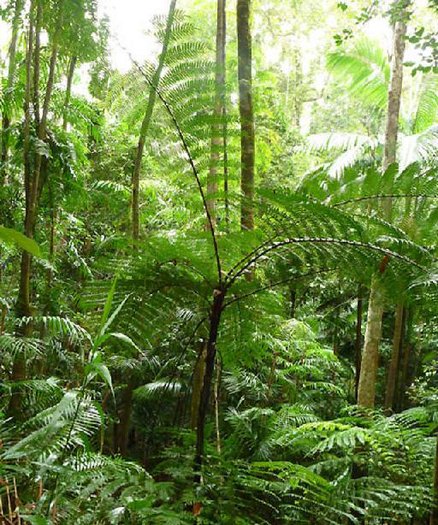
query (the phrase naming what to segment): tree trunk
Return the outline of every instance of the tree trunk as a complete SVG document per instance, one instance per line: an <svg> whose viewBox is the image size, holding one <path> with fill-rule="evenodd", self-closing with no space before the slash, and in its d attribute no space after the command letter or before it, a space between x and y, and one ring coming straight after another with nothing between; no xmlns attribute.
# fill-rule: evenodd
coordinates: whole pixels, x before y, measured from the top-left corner
<svg viewBox="0 0 438 525"><path fill-rule="evenodd" d="M226 0L217 0L217 7L216 55L215 95L214 122L212 129L211 150L210 167L207 182L207 204L212 221L213 227L216 223L216 194L218 190L218 174L221 155L225 152L224 147L225 138L224 134L225 116L226 112L225 105L226 60ZM224 172L223 176L224 184L228 184Z"/></svg>
<svg viewBox="0 0 438 525"><path fill-rule="evenodd" d="M359 406L370 408L374 407L375 397L376 382L378 367L378 351L382 330L382 321L384 308L384 300L382 286L377 276L372 281L368 307L367 322L364 347L362 356L358 391L357 402Z"/></svg>
<svg viewBox="0 0 438 525"><path fill-rule="evenodd" d="M28 237L30 231L33 237L32 219L30 216L30 198L31 176L30 145L30 121L31 117L30 108L32 78L32 63L34 32L34 2L32 1L30 9L30 17L27 46L26 59L26 80L24 106L23 151L25 195L26 205L24 231ZM16 314L18 318L31 316L30 297L30 280L31 258L29 252L23 251L21 256L19 289L16 304ZM26 362L23 353L17 353L13 362L11 374L11 381L16 382L24 380L26 376ZM11 396L7 410L8 416L16 418L20 417L22 398L20 391L15 388ZM17 331L17 335L28 336L30 333L30 325L26 324Z"/></svg>
<svg viewBox="0 0 438 525"><path fill-rule="evenodd" d="M407 28L405 20L400 20L395 23L394 29L391 62L391 70L390 85L388 94L387 113L384 153L383 169L386 170L390 165L396 161L396 153L399 122L399 117L401 101L401 96L403 84L403 64L405 49L405 39ZM403 12L400 16L404 16Z"/></svg>
<svg viewBox="0 0 438 525"><path fill-rule="evenodd" d="M137 148L132 180L132 238L135 246L138 242L140 234L139 201L140 178L141 166L147 134L149 129L154 107L157 96L156 91L158 88L162 72L166 59L176 7L176 0L172 0L170 4L167 20L166 30L163 42L162 50L159 59L158 65L154 73L152 80L152 86L150 89L146 111L142 123Z"/></svg>
<svg viewBox="0 0 438 525"><path fill-rule="evenodd" d="M223 167L224 177L223 185L224 193L225 219L225 229L228 234L230 230L230 224L231 220L230 215L229 187L229 180L228 157L228 134L227 113L226 102L224 106L223 125L223 157L224 169Z"/></svg>
<svg viewBox="0 0 438 525"><path fill-rule="evenodd" d="M239 105L241 129L241 192L242 196L241 215L241 226L243 230L250 230L254 229L254 182L255 160L255 133L252 94L252 47L250 25L250 8L251 0L238 0L237 5L237 22L238 56L239 100Z"/></svg>
<svg viewBox="0 0 438 525"><path fill-rule="evenodd" d="M381 337L383 311L383 301L381 285L377 276L372 279L368 310L368 315L358 392L358 404L367 407L374 407L378 360L378 348ZM395 23L393 38L393 52L391 62L391 74L388 98L383 166L384 170L396 160L396 153L403 75L403 65L405 46L406 24L404 20L400 20ZM387 221L391 219L392 204L390 199L386 199L382 205L384 216ZM406 16L407 5L400 15L401 19Z"/></svg>
<svg viewBox="0 0 438 525"><path fill-rule="evenodd" d="M39 35L41 11L41 0L37 4L37 25L35 33L35 49L34 53L32 44L33 36L33 26L32 19L29 34L29 47L26 62L26 84L25 107L24 142L24 182L26 198L25 227L25 235L30 238L34 237L39 196L41 191L39 179L42 161L42 153L36 153L34 169L31 173L30 146L30 113L32 62L34 66L33 79L39 79ZM38 139L45 142L47 127L47 120L53 87L58 51L58 40L61 30L62 16L62 6L61 4L57 26L53 42L49 71L41 119L38 123ZM30 293L31 255L23 250L20 277L20 284L17 302L18 315L30 316ZM34 114L39 121L38 111ZM34 81L34 90L38 89ZM34 2L31 7L33 11Z"/></svg>
<svg viewBox="0 0 438 525"><path fill-rule="evenodd" d="M384 146L383 167L384 172L392 164L396 161L397 142L399 125L399 120L403 82L403 65L405 49L405 40L407 28L406 24L404 20L400 20L396 22L394 29L393 44L391 63L391 70L390 85L388 95L387 115ZM391 199L384 199L383 206L385 217L390 221L392 209L392 203ZM405 16L405 11L402 11L401 16Z"/></svg>
<svg viewBox="0 0 438 525"><path fill-rule="evenodd" d="M355 397L357 402L358 396L358 392L361 364L362 335L362 327L363 305L363 293L362 286L359 286L357 301L356 320L355 352Z"/></svg>
<svg viewBox="0 0 438 525"><path fill-rule="evenodd" d="M384 406L386 411L392 412L394 405L394 401L398 374L399 370L400 358L402 346L404 326L405 316L405 309L403 304L398 304L396 309L391 359L388 370Z"/></svg>
<svg viewBox="0 0 438 525"><path fill-rule="evenodd" d="M172 0L169 9L164 40L158 64L152 79L152 86L149 91L148 101L144 117L142 123L136 153L132 178L132 194L131 201L132 223L132 238L135 250L140 238L140 222L139 205L140 175L144 149L157 96L156 91L158 88L165 61L170 40L172 26L176 9L176 0ZM129 380L123 394L123 404L120 417L120 422L117 429L118 448L122 454L126 453L127 449L129 433L129 428L132 411L132 401L134 385L133 381Z"/></svg>
<svg viewBox="0 0 438 525"><path fill-rule="evenodd" d="M72 86L74 73L77 61L77 56L72 56L70 60L67 76L67 81L65 97L64 106L63 121L62 126L64 131L68 130L67 129L68 123L68 112L71 96Z"/></svg>
<svg viewBox="0 0 438 525"><path fill-rule="evenodd" d="M12 30L11 41L9 46L8 57L9 61L8 66L8 72L7 83L4 96L2 123L1 153L0 160L0 187L4 184L6 185L8 181L6 164L7 164L9 145L9 129L11 121L11 110L10 105L13 95L12 91L15 83L16 65L16 53L17 49L18 33L21 15L24 5L24 0L15 0L14 16L12 23Z"/></svg>
<svg viewBox="0 0 438 525"><path fill-rule="evenodd" d="M30 156L30 135L31 121L30 104L32 96L32 83L38 93L38 88L40 57L39 35L41 18L42 0L36 0L36 26L34 32L34 22L35 0L31 4L29 35L29 43L26 60L26 84L24 110L25 114L24 129L24 144L23 148L24 162L24 181L26 202L24 232L27 237L34 239L39 197L41 193L40 177L43 155L36 151L33 171ZM34 94L35 116L39 141L45 142L47 127L47 120L53 88L58 54L58 42L62 26L63 14L63 0L59 5L57 24L52 45L52 50L50 58L48 78L45 93L41 119L39 119L38 103ZM32 257L27 251L23 251L21 259L19 287L16 306L17 317L32 317L31 297L31 265ZM25 380L26 376L26 364L24 355L18 353L13 362L11 378L13 382ZM21 410L21 397L18 393L12 395L8 409L8 413L12 416L19 417ZM31 323L26 323L24 328L19 331L19 335L28 336L31 330ZM35 36L35 45L32 44Z"/></svg>

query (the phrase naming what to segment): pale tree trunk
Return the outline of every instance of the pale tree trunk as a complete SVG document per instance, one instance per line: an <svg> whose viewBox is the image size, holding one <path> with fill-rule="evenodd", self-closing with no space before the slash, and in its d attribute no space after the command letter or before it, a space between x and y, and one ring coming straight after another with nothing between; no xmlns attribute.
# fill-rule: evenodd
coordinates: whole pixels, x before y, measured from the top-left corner
<svg viewBox="0 0 438 525"><path fill-rule="evenodd" d="M157 96L156 90L158 89L161 76L165 63L176 7L176 0L172 0L170 4L165 34L162 48L157 67L151 81L152 85L149 91L149 95L145 113L142 123L137 147L133 173L132 180L132 196L131 200L132 214L132 238L136 247L140 236L139 200L140 180L141 167L147 134L148 133Z"/></svg>
<svg viewBox="0 0 438 525"><path fill-rule="evenodd" d="M15 83L16 67L16 56L18 36L21 15L24 5L24 0L16 0L14 10L14 15L12 23L12 33L8 53L8 70L7 83L4 98L2 121L1 156L0 157L0 186L8 183L7 168L6 166L8 157L9 143L9 131L11 120L11 110L10 105L13 95L12 91Z"/></svg>
<svg viewBox="0 0 438 525"><path fill-rule="evenodd" d="M374 407L375 399L375 384L377 376L379 345L382 333L382 320L384 308L382 286L380 279L376 276L372 281L368 309L367 323L358 392L358 404L367 407ZM403 75L403 63L405 47L406 24L404 20L396 21L394 29L390 84L388 94L388 99L383 166L384 170L396 160L396 153ZM391 200L387 198L382 207L386 220L390 220L392 207ZM406 14L404 10L401 14L402 18Z"/></svg>
<svg viewBox="0 0 438 525"><path fill-rule="evenodd" d="M396 161L396 154L399 123L399 119L403 81L403 65L405 49L405 40L407 28L405 21L401 20L396 22L394 29L392 54L391 61L391 70L390 85L388 95L387 115L383 164L383 169L385 170Z"/></svg>
<svg viewBox="0 0 438 525"><path fill-rule="evenodd" d="M239 94L239 104L241 131L241 192L242 196L241 215L241 226L243 230L250 230L254 229L254 183L255 161L255 135L252 92L252 48L250 24L251 0L238 0L237 7L238 64Z"/></svg>
<svg viewBox="0 0 438 525"><path fill-rule="evenodd" d="M382 331L382 321L384 308L384 298L381 283L377 281L379 277L374 277L371 286L371 290L368 302L368 311L364 347L362 355L361 365L358 389L357 402L359 406L370 408L374 407L375 399L376 380L378 367L378 349Z"/></svg>
<svg viewBox="0 0 438 525"><path fill-rule="evenodd" d="M216 194L218 190L218 174L221 157L225 152L225 138L224 133L226 124L225 120L226 110L225 106L226 74L226 0L217 0L217 7L216 55L215 93L214 122L212 129L211 152L210 167L207 182L207 204L212 221L213 227L216 223L217 218L216 207ZM228 185L224 172L223 175L224 185Z"/></svg>
<svg viewBox="0 0 438 525"><path fill-rule="evenodd" d="M394 403L396 388L398 374L400 366L400 358L402 346L405 316L405 309L403 304L398 304L396 310L395 315L393 339L391 358L388 370L384 406L387 411L391 412L394 407Z"/></svg>
<svg viewBox="0 0 438 525"><path fill-rule="evenodd" d="M397 161L397 142L399 126L399 120L403 82L403 65L405 50L405 40L407 28L405 21L401 20L396 23L394 28L393 45L391 63L391 70L390 85L388 94L387 117L385 134L383 164L383 170L386 171L389 166ZM385 217L387 220L391 220L392 204L391 199L385 199L382 204Z"/></svg>

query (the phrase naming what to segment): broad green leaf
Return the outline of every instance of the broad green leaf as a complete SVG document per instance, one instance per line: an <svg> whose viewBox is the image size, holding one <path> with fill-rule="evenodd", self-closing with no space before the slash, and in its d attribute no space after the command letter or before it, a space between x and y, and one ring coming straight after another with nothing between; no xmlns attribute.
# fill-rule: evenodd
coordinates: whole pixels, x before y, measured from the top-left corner
<svg viewBox="0 0 438 525"><path fill-rule="evenodd" d="M115 291L117 283L118 278L116 276L113 281L111 288L109 291L102 316L101 323L101 328L100 333L104 332L103 328L108 319L111 309Z"/></svg>
<svg viewBox="0 0 438 525"><path fill-rule="evenodd" d="M37 257L41 257L40 249L38 245L34 240L29 238L16 230L0 226L0 241L3 241L9 244L14 244L18 246L22 249L27 251L33 255Z"/></svg>

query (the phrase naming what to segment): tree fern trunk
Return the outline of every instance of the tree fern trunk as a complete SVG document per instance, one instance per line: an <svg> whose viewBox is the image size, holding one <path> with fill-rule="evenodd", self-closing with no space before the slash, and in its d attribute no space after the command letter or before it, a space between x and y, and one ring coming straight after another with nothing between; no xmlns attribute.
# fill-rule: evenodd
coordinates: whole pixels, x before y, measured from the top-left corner
<svg viewBox="0 0 438 525"><path fill-rule="evenodd" d="M387 411L391 411L394 407L394 403L396 388L398 374L400 366L400 358L403 336L403 332L405 316L405 309L403 304L399 304L396 309L395 316L394 330L392 350L391 358L388 370L384 406Z"/></svg>
<svg viewBox="0 0 438 525"><path fill-rule="evenodd" d="M172 0L170 4L167 20L166 29L161 52L159 59L158 65L154 73L152 80L152 87L150 88L147 106L142 123L137 147L132 180L132 237L135 245L137 244L140 234L139 203L139 191L141 166L147 134L149 129L154 108L157 96L156 91L159 85L166 58L171 35L171 30L174 18L176 7L176 0Z"/></svg>
<svg viewBox="0 0 438 525"><path fill-rule="evenodd" d="M384 307L384 297L381 283L377 277L373 277L368 304L367 322L364 346L362 357L357 400L358 405L370 408L374 407L377 372L378 368L379 347L382 331L382 322Z"/></svg>
<svg viewBox="0 0 438 525"><path fill-rule="evenodd" d="M238 55L239 99L239 104L241 127L241 192L242 196L241 215L241 227L245 230L250 230L254 229L254 182L255 160L255 136L253 106L252 95L252 49L250 25L250 12L251 0L238 0L237 5L237 21Z"/></svg>
<svg viewBox="0 0 438 525"><path fill-rule="evenodd" d="M200 483L202 478L201 473L203 463L204 453L205 425L208 409L213 378L216 356L216 345L223 308L225 297L225 291L222 289L215 289L210 316L209 334L207 342L206 351L204 379L202 387L197 419L196 438L196 444L194 468L194 480L196 484Z"/></svg>

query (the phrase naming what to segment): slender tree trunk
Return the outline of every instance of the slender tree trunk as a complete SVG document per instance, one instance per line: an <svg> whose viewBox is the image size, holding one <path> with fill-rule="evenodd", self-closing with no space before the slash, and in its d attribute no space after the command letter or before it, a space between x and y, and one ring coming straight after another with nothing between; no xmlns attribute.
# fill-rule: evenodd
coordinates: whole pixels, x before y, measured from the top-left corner
<svg viewBox="0 0 438 525"><path fill-rule="evenodd" d="M254 187L255 157L255 133L252 94L252 46L250 26L251 0L237 0L237 26L238 48L239 105L241 129L241 192L242 196L241 215L241 226L243 230L254 230Z"/></svg>
<svg viewBox="0 0 438 525"><path fill-rule="evenodd" d="M360 376L361 364L362 334L362 328L363 306L363 293L362 286L359 286L357 301L356 318L356 325L355 348L355 397L357 402L358 396L359 380Z"/></svg>
<svg viewBox="0 0 438 525"><path fill-rule="evenodd" d="M26 195L25 233L30 239L34 236L39 196L41 192L40 183L40 175L42 160L42 154L37 152L35 157L33 173L32 171L30 156L30 112L32 64L34 65L33 69L34 89L34 96L35 116L38 121L38 138L45 142L47 129L47 120L53 87L58 51L58 39L60 34L62 21L62 4L61 2L57 28L54 38L50 62L48 79L45 94L41 119L39 119L38 99L38 86L34 79L39 80L40 74L39 70L40 60L39 36L41 13L41 0L37 4L37 18L35 36L35 47L33 51L32 40L29 45L26 68L27 72L25 101L24 152L25 191ZM31 255L23 250L20 277L20 284L17 305L18 314L30 316L30 293ZM33 28L32 21L28 37L33 39Z"/></svg>
<svg viewBox="0 0 438 525"><path fill-rule="evenodd" d="M382 284L378 278L374 277L372 281L368 309L367 325L362 359L358 393L358 404L367 407L374 407L375 397L375 382L377 377L378 357L378 349L382 334L383 300ZM391 75L388 99L383 166L384 170L396 160L396 153L403 75L403 65L405 46L406 24L404 20L400 20L395 23L393 39L393 50L391 62ZM386 199L382 206L386 221L391 219L391 199ZM402 18L407 14L404 10L399 14Z"/></svg>
<svg viewBox="0 0 438 525"><path fill-rule="evenodd" d="M226 51L226 0L217 0L217 19L216 42L216 60L215 93L214 122L212 127L211 150L210 167L207 182L207 204L214 227L217 219L216 206L216 194L218 190L218 175L221 156L224 152L224 128L225 106L225 93L226 71L225 67Z"/></svg>
<svg viewBox="0 0 438 525"><path fill-rule="evenodd" d="M398 377L395 404L397 411L403 411L405 404L405 400L408 382L409 370L409 366L413 360L412 358L416 356L415 355L413 344L408 339L402 348L401 361L400 372Z"/></svg>
<svg viewBox="0 0 438 525"><path fill-rule="evenodd" d="M56 69L58 59L59 43L62 27L64 12L63 8L64 4L64 0L60 0L58 4L57 23L52 43L52 47L49 64L49 69L42 110L40 121L39 118L39 109L35 107L35 114L39 122L37 122L38 136L40 141L45 142L47 138L47 122L54 85ZM43 162L43 155L37 151L35 157L35 165L33 177L32 192L32 207L35 214L37 209L42 189L42 185L45 181L44 177L41 177L41 171L47 169L47 164ZM35 83L35 93L36 107L38 102L39 68L40 57L39 48L39 27L36 33L37 47L35 55L35 69L34 73ZM42 7L41 0L38 0L38 20L41 15L40 10Z"/></svg>
<svg viewBox="0 0 438 525"><path fill-rule="evenodd" d="M30 109L32 78L32 67L34 36L34 2L32 2L30 9L30 18L27 45L26 58L26 79L24 105L24 125L23 132L24 138L23 145L24 179L26 208L25 215L25 222L24 226L25 234L29 236L29 232L33 232L32 223L30 215L31 177L30 142L30 126L31 114ZM21 256L19 290L16 305L16 313L17 317L31 317L30 296L30 278L31 256L27 251L23 251ZM12 382L18 382L24 380L26 376L26 361L22 352L16 354L12 365L11 378ZM9 416L18 418L20 415L22 396L19 390L13 390L7 411ZM30 334L30 325L25 323L24 327L19 329L18 335L27 336Z"/></svg>
<svg viewBox="0 0 438 525"><path fill-rule="evenodd" d="M0 186L7 183L7 163L9 147L9 131L11 120L11 110L10 106L13 95L12 91L15 83L16 65L16 56L18 36L21 15L24 5L24 0L15 0L14 14L12 24L12 33L9 47L8 56L9 61L8 66L8 74L3 106L2 123L1 153L0 158Z"/></svg>
<svg viewBox="0 0 438 525"><path fill-rule="evenodd" d="M361 363L357 401L358 405L369 408L374 407L375 399L375 394L379 352L378 351L382 330L382 322L384 307L384 298L381 283L377 281L378 277L374 277L372 282L370 295L368 303L367 325L366 329L364 346Z"/></svg>
<svg viewBox="0 0 438 525"><path fill-rule="evenodd" d="M26 205L24 231L27 236L33 236L32 217L30 216L31 208L31 165L30 142L31 115L30 106L32 87L32 70L33 52L34 30L34 2L32 2L30 10L30 22L28 34L26 65L26 79L24 109L24 126L23 133L24 137L23 148L24 177L25 197ZM17 316L23 316L30 315L30 298L29 285L30 263L30 253L23 251L21 260L20 281L18 298L17 303Z"/></svg>
<svg viewBox="0 0 438 525"><path fill-rule="evenodd" d="M135 246L138 242L140 233L139 204L140 173L146 138L149 129L154 107L157 96L156 91L159 85L166 58L171 35L171 30L174 18L176 7L176 0L171 0L167 20L166 30L160 55L158 65L154 73L152 80L152 86L149 91L149 97L144 117L142 123L138 142L132 179L132 237Z"/></svg>
<svg viewBox="0 0 438 525"><path fill-rule="evenodd" d="M399 119L403 81L403 65L405 49L405 40L407 28L405 20L400 20L396 22L394 29L391 63L391 70L390 85L388 95L387 115L385 135L383 166L384 171L396 161L396 154L399 123ZM389 198L387 202L392 202ZM404 16L403 12L400 16Z"/></svg>
<svg viewBox="0 0 438 525"><path fill-rule="evenodd" d="M430 525L438 525L438 434L437 432L436 441L435 466L434 471L433 489L434 493L434 500L433 507L430 518Z"/></svg>
<svg viewBox="0 0 438 525"><path fill-rule="evenodd" d="M140 237L140 215L139 210L140 204L139 200L140 178L141 167L146 140L150 125L157 96L156 91L159 85L166 58L171 35L171 30L176 9L176 0L172 0L170 4L167 20L166 29L162 48L157 67L152 78L152 86L149 91L149 95L145 113L142 123L137 147L132 178L132 193L131 202L132 224L132 237L134 248L136 248ZM128 381L123 397L123 404L121 408L120 421L122 428L118 428L118 446L120 450L127 450L127 442L129 435L129 427L132 411L132 395L135 385L133 381Z"/></svg>
<svg viewBox="0 0 438 525"><path fill-rule="evenodd" d="M68 123L68 111L71 98L72 84L77 61L77 56L72 56L70 60L67 76L67 81L65 97L64 105L63 120L62 126L64 131L68 130L67 129Z"/></svg>
<svg viewBox="0 0 438 525"><path fill-rule="evenodd" d="M387 117L385 135L383 163L383 170L386 171L389 166L397 161L397 142L399 126L399 120L403 82L403 65L405 50L405 40L407 29L404 19L396 22L394 29L393 43L391 63L391 69L390 86L388 94ZM392 199L384 199L382 204L384 213L387 220L391 220L392 206ZM401 15L402 17L406 14L402 11Z"/></svg>
<svg viewBox="0 0 438 525"><path fill-rule="evenodd" d="M55 74L58 52L58 42L62 26L63 14L63 0L59 4L57 25L52 45L52 49L49 66L49 71L42 110L41 119L39 119L38 89L40 58L39 34L42 14L42 0L34 0L31 4L31 8L29 35L29 43L26 60L26 87L24 109L25 116L24 129L24 180L26 203L24 231L25 235L30 238L34 238L37 215L38 203L41 192L40 178L43 154L36 152L33 168L30 156L30 133L31 121L30 105L32 97L32 84L35 91L33 100L38 137L43 143L46 139L47 125L47 120L54 83ZM17 317L32 317L31 300L31 265L32 257L27 251L23 251L21 259L19 287L16 306ZM12 368L11 381L23 381L26 377L26 364L24 355L20 353L15 357ZM8 414L19 417L21 409L21 394L12 395L8 409ZM20 331L20 335L29 336L31 329L30 323L26 323L24 328ZM34 14L36 6L36 26L34 31Z"/></svg>
<svg viewBox="0 0 438 525"><path fill-rule="evenodd" d="M227 113L226 102L224 107L223 124L223 151L224 173L223 187L224 191L225 220L225 229L227 233L229 233L231 220L230 215L229 187L229 179L228 156L228 134Z"/></svg>
<svg viewBox="0 0 438 525"><path fill-rule="evenodd" d="M47 275L46 289L47 287L47 302L45 306L45 311L46 315L53 313L52 302L50 297L53 279L53 271L52 267L54 263L55 258L56 244L55 240L56 236L56 222L57 212L55 204L55 200L52 185L49 180L48 189L50 212L49 235L49 261L51 265L47 270L46 277Z"/></svg>
<svg viewBox="0 0 438 525"><path fill-rule="evenodd" d="M405 319L406 331L405 341L401 348L400 365L400 370L397 378L395 402L396 410L399 411L403 410L405 405L406 392L408 387L410 376L415 375L416 374L409 374L410 365L415 361L415 350L413 342L413 333L415 321L415 312L412 306L410 306L406 313Z"/></svg>
<svg viewBox="0 0 438 525"><path fill-rule="evenodd" d="M56 232L57 210L52 183L48 180L48 191L50 211L49 238L49 260L52 265L54 264L56 248ZM73 77L78 57L74 56L70 59L67 77L67 83L64 104L62 128L66 132L68 123L68 108L70 101ZM46 315L53 313L53 307L50 295L54 273L51 265L48 269L46 274L47 278L46 286L47 292L47 302L44 309ZM48 165L46 161L42 165L42 180L39 185L39 195L47 178L47 171ZM44 337L45 330L42 326L41 337ZM38 90L38 84L36 81L34 91ZM35 113L39 115L39 110L35 109ZM33 97L37 100L38 97Z"/></svg>
<svg viewBox="0 0 438 525"><path fill-rule="evenodd" d="M400 366L400 358L402 346L405 317L405 309L403 304L399 304L396 309L395 316L393 340L391 358L388 370L384 406L387 411L391 412L394 407L394 401L398 374Z"/></svg>

